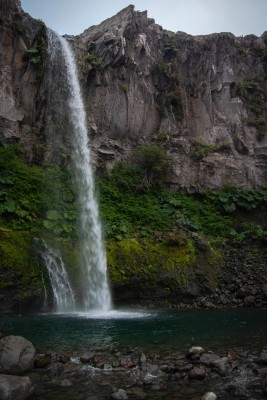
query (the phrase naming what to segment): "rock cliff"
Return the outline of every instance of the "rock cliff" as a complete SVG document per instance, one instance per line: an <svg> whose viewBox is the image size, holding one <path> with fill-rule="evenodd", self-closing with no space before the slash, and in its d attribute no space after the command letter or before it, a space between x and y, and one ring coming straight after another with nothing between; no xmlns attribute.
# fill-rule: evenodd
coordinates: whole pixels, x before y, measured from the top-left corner
<svg viewBox="0 0 267 400"><path fill-rule="evenodd" d="M113 17L84 31L80 36L66 38L72 43L79 64L91 134L92 150L97 167L112 168L116 162L125 158L137 144L153 143L167 150L174 167L167 180L171 190L184 189L189 192L197 192L230 184L253 188L266 184L267 137L266 133L267 65L267 32L260 37L253 36L236 37L230 33L221 33L195 37L182 32L175 33L164 30L147 17L147 13L135 11L132 4ZM3 141L20 141L25 144L29 161L43 163L51 160L45 147L51 144L51 129L47 129L48 93L47 89L49 64L46 55L46 35L44 23L33 19L22 11L19 0L8 1L1 0L1 34L0 136ZM55 140L64 142L64 135L58 131L52 135Z"/></svg>
<svg viewBox="0 0 267 400"><path fill-rule="evenodd" d="M266 51L267 37L266 32L259 38L253 35L242 37L236 37L230 33L222 33L195 37L182 32L174 33L164 30L147 17L147 12L135 12L133 6L129 6L113 17L94 27L90 28L77 37L72 39L81 70L93 140L93 147L97 154L100 162L105 161L108 167L127 154L137 143L152 142L166 148L173 162L173 173L169 178L169 185L174 189L183 188L190 192L196 192L230 183L241 186L254 187L265 184L266 176L266 61Z"/></svg>
<svg viewBox="0 0 267 400"><path fill-rule="evenodd" d="M0 0L0 7L0 115L0 139L4 142L11 143L22 142L26 149L27 157L30 162L35 161L33 158L37 151L38 147L43 141L40 137L44 120L44 112L43 103L45 102L44 93L45 90L41 83L44 73L44 62L40 55L45 52L45 27L43 23L32 18L21 9L20 2L16 0Z"/></svg>

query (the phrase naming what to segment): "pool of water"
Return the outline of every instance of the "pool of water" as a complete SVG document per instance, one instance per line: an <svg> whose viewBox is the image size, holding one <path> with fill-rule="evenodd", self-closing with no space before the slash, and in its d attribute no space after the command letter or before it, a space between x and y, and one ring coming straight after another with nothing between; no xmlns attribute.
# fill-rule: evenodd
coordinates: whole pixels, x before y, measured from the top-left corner
<svg viewBox="0 0 267 400"><path fill-rule="evenodd" d="M267 310L252 310L195 310L168 312L132 312L113 311L109 313L83 313L61 314L50 314L19 316L6 316L0 318L0 330L7 334L22 335L33 343L38 351L48 350L59 351L80 351L90 348L97 348L118 349L124 347L137 347L147 351L160 350L164 351L176 348L183 350L192 345L199 345L214 350L237 347L247 349L259 348L267 344Z"/></svg>

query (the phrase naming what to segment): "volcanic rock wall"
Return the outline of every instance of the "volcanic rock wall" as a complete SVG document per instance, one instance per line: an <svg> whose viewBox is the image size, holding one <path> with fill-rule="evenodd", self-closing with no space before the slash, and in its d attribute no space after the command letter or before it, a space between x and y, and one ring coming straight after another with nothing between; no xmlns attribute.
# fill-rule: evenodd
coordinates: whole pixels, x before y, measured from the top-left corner
<svg viewBox="0 0 267 400"><path fill-rule="evenodd" d="M236 37L230 33L221 33L204 36L192 36L182 32L175 33L164 30L147 17L147 13L135 11L133 6L129 6L113 17L84 31L81 35L67 37L74 48L79 67L90 129L93 157L96 167L112 168L116 162L125 158L137 144L152 143L165 148L172 161L173 170L167 182L172 190L183 189L189 192L196 192L229 184L245 187L257 187L266 184L267 137L266 132L267 66L267 34L257 37L253 35ZM22 143L26 146L28 161L42 163L61 160L59 156L49 156L49 147L55 153L55 146L51 146L51 142L64 142L64 136L59 127L52 134L47 122L49 66L46 50L47 43L45 25L40 21L36 21L22 11L19 0L1 1L0 36L1 47L0 76L0 138L4 141Z"/></svg>
<svg viewBox="0 0 267 400"><path fill-rule="evenodd" d="M171 189L183 188L190 192L202 191L210 187L214 188L229 184L248 187L256 187L266 183L266 157L267 153L266 122L266 49L267 37L266 33L259 38L255 36L237 37L230 33L222 33L196 37L180 32L174 33L164 30L147 17L147 12L135 12L133 6L129 6L113 17L96 26L91 27L77 37L69 37L75 49L81 72L93 140L93 147L98 157L98 163L105 163L108 168L121 159L137 144L148 143L158 144L167 150L173 162L173 172L168 179Z"/></svg>

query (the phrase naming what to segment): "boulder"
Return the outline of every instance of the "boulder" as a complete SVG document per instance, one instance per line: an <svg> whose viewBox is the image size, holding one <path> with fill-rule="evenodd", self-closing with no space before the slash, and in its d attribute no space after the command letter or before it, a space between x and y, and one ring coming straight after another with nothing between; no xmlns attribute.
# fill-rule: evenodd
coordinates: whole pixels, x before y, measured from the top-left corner
<svg viewBox="0 0 267 400"><path fill-rule="evenodd" d="M33 387L31 381L29 377L14 376L6 375L0 375L0 400L25 400L31 395L33 391Z"/></svg>
<svg viewBox="0 0 267 400"><path fill-rule="evenodd" d="M207 374L206 369L203 367L195 367L188 372L188 376L190 379L199 380L205 379Z"/></svg>
<svg viewBox="0 0 267 400"><path fill-rule="evenodd" d="M0 373L19 375L33 368L34 364L35 353L35 349L31 342L20 336L15 336L11 335L3 338L0 342Z"/></svg>

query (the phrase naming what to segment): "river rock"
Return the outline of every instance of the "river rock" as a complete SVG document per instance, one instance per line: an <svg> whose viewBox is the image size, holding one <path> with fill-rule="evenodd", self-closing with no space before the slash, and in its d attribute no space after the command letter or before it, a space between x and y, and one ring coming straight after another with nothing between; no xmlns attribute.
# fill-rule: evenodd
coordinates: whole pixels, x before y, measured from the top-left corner
<svg viewBox="0 0 267 400"><path fill-rule="evenodd" d="M31 381L29 377L25 377L6 375L0 375L0 400L25 400L31 395L33 391L33 387Z"/></svg>
<svg viewBox="0 0 267 400"><path fill-rule="evenodd" d="M83 363L90 363L92 361L96 354L95 352L88 352L84 353L82 356L81 354L80 361Z"/></svg>
<svg viewBox="0 0 267 400"><path fill-rule="evenodd" d="M111 395L111 398L117 400L127 400L128 398L127 392L123 389L118 389L118 391L117 391Z"/></svg>
<svg viewBox="0 0 267 400"><path fill-rule="evenodd" d="M216 355L218 354L210 353L203 353L200 358L200 362L206 365L209 365L216 360L220 359L220 356Z"/></svg>
<svg viewBox="0 0 267 400"><path fill-rule="evenodd" d="M131 357L123 357L120 361L121 366L125 368L129 368L134 366L134 362L132 361Z"/></svg>
<svg viewBox="0 0 267 400"><path fill-rule="evenodd" d="M33 368L34 365L35 349L31 342L20 336L15 336L11 335L3 338L0 342L0 373L14 374L20 374Z"/></svg>
<svg viewBox="0 0 267 400"><path fill-rule="evenodd" d="M206 369L203 367L194 367L193 369L188 372L188 376L190 379L199 380L205 379L207 374Z"/></svg>
<svg viewBox="0 0 267 400"><path fill-rule="evenodd" d="M226 357L222 357L224 358L220 358L211 362L210 365L211 365L217 368L217 372L218 372L220 376L228 376L230 373L232 369L231 363L229 359Z"/></svg>
<svg viewBox="0 0 267 400"><path fill-rule="evenodd" d="M146 357L144 353L142 353L139 359L139 363L142 364L146 363Z"/></svg>
<svg viewBox="0 0 267 400"><path fill-rule="evenodd" d="M187 357L191 359L195 359L199 358L204 351L204 349L202 347L198 346L194 346L190 348L188 352Z"/></svg>
<svg viewBox="0 0 267 400"><path fill-rule="evenodd" d="M36 355L34 364L35 368L44 368L48 367L51 363L51 357L49 355L43 354L40 354Z"/></svg>
<svg viewBox="0 0 267 400"><path fill-rule="evenodd" d="M202 396L201 400L216 400L217 398L216 394L212 392L208 392Z"/></svg>

